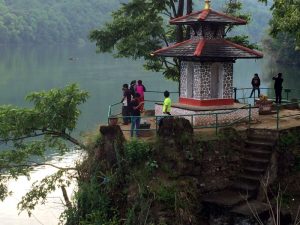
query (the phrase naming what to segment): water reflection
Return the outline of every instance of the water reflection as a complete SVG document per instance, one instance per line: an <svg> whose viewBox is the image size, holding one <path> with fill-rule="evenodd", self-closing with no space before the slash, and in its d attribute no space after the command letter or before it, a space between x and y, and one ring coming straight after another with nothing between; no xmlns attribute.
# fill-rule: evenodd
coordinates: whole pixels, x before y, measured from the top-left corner
<svg viewBox="0 0 300 225"><path fill-rule="evenodd" d="M40 224L49 225L57 225L59 217L61 213L64 209L62 195L60 189L50 194L49 197L44 205L39 205L33 212L31 217L28 217L27 212L23 212L18 215L17 204L25 193L30 190L31 184L34 182L42 179L46 176L54 173L58 170L50 166L38 166L31 174L31 180L27 180L27 177L22 176L17 180L12 180L9 184L9 188L13 193L10 197L6 198L5 201L0 204L0 217L1 225L42 225ZM75 151L75 150L68 153L62 157L60 156L53 156L51 160L47 162L47 163L62 167L70 167L74 166L74 162L78 159L82 159L82 151L79 150ZM68 194L70 198L74 188L74 183L69 187L67 188Z"/></svg>

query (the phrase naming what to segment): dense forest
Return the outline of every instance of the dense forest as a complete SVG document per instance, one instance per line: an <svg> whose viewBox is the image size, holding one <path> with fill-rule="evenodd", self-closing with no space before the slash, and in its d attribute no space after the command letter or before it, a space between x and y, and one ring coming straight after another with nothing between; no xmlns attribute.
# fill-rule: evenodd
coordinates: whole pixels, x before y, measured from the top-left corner
<svg viewBox="0 0 300 225"><path fill-rule="evenodd" d="M0 44L14 43L80 43L87 40L88 34L90 30L99 27L110 19L111 12L118 9L121 3L125 3L129 0L74 0L70 1L54 0L0 0ZM270 7L252 0L243 0L244 6L244 11L252 15L251 25L244 28L249 33L253 41L260 41L263 31L266 27L271 16ZM213 1L212 7L220 10L226 1ZM203 6L203 0L194 1L194 9L199 11ZM243 29L241 32L246 32Z"/></svg>
<svg viewBox="0 0 300 225"><path fill-rule="evenodd" d="M13 43L47 43L76 42L86 40L89 30L98 26L106 21L110 18L110 12L114 9L118 8L122 0L74 0L70 1L54 0L0 0L0 44Z"/></svg>

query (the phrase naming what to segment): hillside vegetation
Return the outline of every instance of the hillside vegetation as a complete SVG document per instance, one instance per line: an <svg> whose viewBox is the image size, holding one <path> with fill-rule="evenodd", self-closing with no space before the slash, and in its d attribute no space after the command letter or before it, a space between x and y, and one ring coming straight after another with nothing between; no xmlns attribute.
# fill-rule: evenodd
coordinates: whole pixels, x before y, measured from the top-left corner
<svg viewBox="0 0 300 225"><path fill-rule="evenodd" d="M86 40L89 30L98 26L106 21L110 18L110 12L114 9L118 8L121 0L74 0L70 1L50 0L0 0L0 43L22 43L27 42L38 43L53 42L57 43L62 42L77 42L81 40Z"/></svg>
<svg viewBox="0 0 300 225"><path fill-rule="evenodd" d="M0 0L0 44L15 43L66 43L64 42L77 43L87 40L89 31L99 27L110 19L111 12L118 9L121 3L125 3L129 0L74 0L70 1L48 0ZM252 0L243 0L245 11L251 13L253 19L251 25L246 27L254 41L260 41L262 35L267 25L270 15L269 8L262 4ZM214 1L212 4L214 9L221 9L223 4L227 1ZM203 1L194 1L194 9L197 10L203 7Z"/></svg>

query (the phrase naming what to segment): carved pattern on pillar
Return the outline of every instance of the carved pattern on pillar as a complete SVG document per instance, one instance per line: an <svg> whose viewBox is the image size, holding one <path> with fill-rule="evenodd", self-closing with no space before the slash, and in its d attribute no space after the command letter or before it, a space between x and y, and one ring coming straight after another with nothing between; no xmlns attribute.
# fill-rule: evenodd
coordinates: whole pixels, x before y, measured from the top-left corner
<svg viewBox="0 0 300 225"><path fill-rule="evenodd" d="M233 63L231 62L227 62L229 63L223 63L224 68L224 72L223 89L223 98L232 98L233 92L232 88L233 86Z"/></svg>
<svg viewBox="0 0 300 225"><path fill-rule="evenodd" d="M188 68L187 63L186 61L182 61L181 63L180 80L181 78L180 83L180 97L182 97L186 98L187 96L187 74Z"/></svg>
<svg viewBox="0 0 300 225"><path fill-rule="evenodd" d="M211 67L211 63L207 63L195 62L194 65L194 99L198 99L201 100L206 99L210 99L210 85Z"/></svg>

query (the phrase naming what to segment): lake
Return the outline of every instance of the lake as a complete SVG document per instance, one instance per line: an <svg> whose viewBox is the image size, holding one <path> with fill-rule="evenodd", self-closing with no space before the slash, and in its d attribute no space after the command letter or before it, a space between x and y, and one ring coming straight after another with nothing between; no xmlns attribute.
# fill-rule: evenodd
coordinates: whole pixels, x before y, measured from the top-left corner
<svg viewBox="0 0 300 225"><path fill-rule="evenodd" d="M49 46L1 47L0 64L0 104L11 104L21 106L30 106L23 98L30 92L35 91L48 90L52 88L61 87L71 83L78 83L81 88L89 92L90 97L86 103L81 106L82 115L80 116L78 127L75 132L77 135L84 131L99 129L99 124L104 124L107 120L108 105L121 101L121 88L124 83L128 83L132 80L141 79L148 90L155 91L178 91L178 86L176 82L165 80L161 74L145 71L142 66L142 61L133 61L126 59L115 59L109 54L96 54L94 46L85 46L81 47L60 45L62 46ZM16 207L17 203L22 195L29 189L31 182L22 177L19 181L11 182L10 186L15 194L0 204L0 217L1 225L22 225L26 224L35 225L43 224L48 225L57 224L57 219L62 208L58 195L52 196L48 205L40 207L33 212L33 216L29 219L25 212L18 217ZM262 87L272 88L273 82L271 77L281 71L284 75L284 86L291 88L298 88L300 80L300 69L290 67L286 68L281 68L276 66L272 57L267 57L262 60L238 60L234 67L234 86L241 87L250 87L251 80L254 73L259 73L262 81ZM53 169L46 167L39 167L33 174L34 179L39 179L45 175L50 173ZM72 152L63 157L62 165L70 164L80 153L76 152ZM145 98L156 100L163 100L162 94L150 94ZM51 159L54 163L58 162L58 156L53 155ZM174 93L172 97L176 102L177 97ZM151 107L151 104L145 107Z"/></svg>

